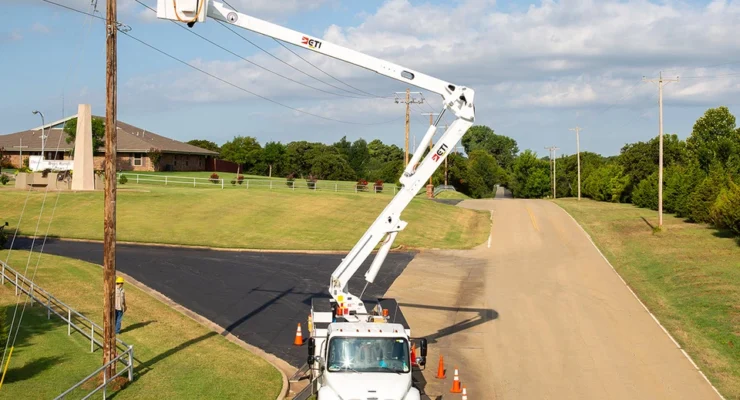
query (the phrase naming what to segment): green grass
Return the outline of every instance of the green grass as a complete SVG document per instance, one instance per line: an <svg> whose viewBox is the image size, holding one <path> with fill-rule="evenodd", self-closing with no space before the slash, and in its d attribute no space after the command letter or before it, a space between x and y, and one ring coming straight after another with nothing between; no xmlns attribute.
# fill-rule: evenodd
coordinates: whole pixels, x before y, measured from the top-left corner
<svg viewBox="0 0 740 400"><path fill-rule="evenodd" d="M135 381L115 395L116 399L136 399L147 398L168 399L180 398L269 399L277 397L282 382L279 372L266 362L132 286L127 284L126 291L129 310L124 317L120 339L134 346L135 366ZM46 399L53 398L92 372L102 364L102 350L91 353L88 340L78 333L68 336L66 324L56 317L47 321L45 310L37 305L26 310L6 380L0 392L0 397L10 399L31 398ZM39 285L101 325L102 269L97 265L55 256L43 255L35 281ZM0 291L0 306L10 315L16 299L12 286L6 284ZM14 250L9 265L24 268L28 253ZM8 251L0 251L0 258L5 259Z"/></svg>
<svg viewBox="0 0 740 400"><path fill-rule="evenodd" d="M118 194L117 213L118 218L117 237L123 241L263 249L320 250L349 250L390 201L389 197L364 194L325 193L304 191L234 190L194 190L187 188L146 187L148 191L124 191L143 186L123 186ZM485 241L489 226L486 214L423 200L413 200L402 217L410 224L397 238L396 244L412 248L471 248ZM49 234L57 237L102 240L103 194L99 192L75 193L61 191ZM16 226L28 192L0 189L0 220L10 222L10 231ZM43 191L35 191L30 194L20 226L21 234L34 234L45 195ZM40 229L45 229L57 198L57 193L51 192L47 195Z"/></svg>
<svg viewBox="0 0 740 400"><path fill-rule="evenodd" d="M729 399L740 399L740 247L733 237L703 224L692 224L670 215L664 215L664 229L654 233L651 226L657 225L657 212L623 204L616 204L586 200L563 199L556 201L582 225L624 279L694 360L719 390Z"/></svg>
<svg viewBox="0 0 740 400"><path fill-rule="evenodd" d="M464 200L466 199L470 199L470 197L460 192L454 191L450 191L446 190L438 194L435 198L440 199L460 199Z"/></svg>

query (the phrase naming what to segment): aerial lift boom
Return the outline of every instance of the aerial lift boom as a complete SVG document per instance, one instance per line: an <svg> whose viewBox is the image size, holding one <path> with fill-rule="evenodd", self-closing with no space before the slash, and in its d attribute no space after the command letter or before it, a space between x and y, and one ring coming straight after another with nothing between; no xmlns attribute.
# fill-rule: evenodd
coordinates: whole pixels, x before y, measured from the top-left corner
<svg viewBox="0 0 740 400"><path fill-rule="evenodd" d="M429 127L418 148L424 149L431 144L439 122L446 111L453 113L455 117L426 156L422 150L415 152L399 181L403 186L331 275L329 291L334 309L331 313L325 311L326 303L312 304L312 314L315 325L313 335L309 342L308 365L320 365L318 381L320 399L338 399L341 393L357 393L365 384L362 376L353 377L340 372L345 371L360 372L349 358L340 360L338 354L349 355L351 347L358 343L378 350L390 344L409 347L410 329L406 323L398 324L396 318L400 311L394 299L380 299L377 306L371 310L361 299L368 284L373 283L399 232L407 226L400 215L475 121L474 91L466 87L455 85L408 68L361 53L236 11L215 0L158 0L157 17L182 22L191 27L208 17L359 66L404 83L441 95L443 107L435 123ZM420 394L412 385L406 364L407 355L388 362L397 364L390 378L386 375L374 375L374 380L367 392L374 395L384 390L393 398L418 399ZM365 275L366 284L359 296L350 293L348 282L378 245L379 249ZM394 317L388 318L388 300L395 306ZM422 341L422 357L426 351L426 340ZM386 327L374 324L379 319ZM380 372L369 369L365 373ZM398 379L394 384L387 380ZM384 365L383 371L391 367Z"/></svg>
<svg viewBox="0 0 740 400"><path fill-rule="evenodd" d="M367 313L360 297L349 293L348 282L379 243L381 247L364 277L368 284L373 282L398 233L405 228L406 223L400 219L402 212L474 122L475 115L474 102L474 91L463 86L455 85L402 66L367 55L233 10L218 1L200 0L158 0L157 16L161 18L180 21L192 26L195 22L203 22L208 17L326 55L370 70L393 79L439 94L442 98L444 107L437 120L449 109L455 116L455 120L442 135L427 156L422 160L423 151L417 151L406 168L400 180L403 187L366 232L333 273L331 277L329 293L345 313L347 319L354 319L354 315ZM419 146L420 150L426 148L432 140L437 128L436 123L427 130Z"/></svg>

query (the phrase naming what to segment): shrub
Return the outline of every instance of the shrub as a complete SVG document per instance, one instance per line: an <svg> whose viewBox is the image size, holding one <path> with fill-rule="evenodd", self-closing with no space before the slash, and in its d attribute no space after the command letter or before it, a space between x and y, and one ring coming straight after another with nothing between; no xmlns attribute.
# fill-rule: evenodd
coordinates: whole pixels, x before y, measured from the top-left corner
<svg viewBox="0 0 740 400"><path fill-rule="evenodd" d="M711 222L710 212L722 189L728 186L727 177L722 167L718 165L712 165L709 175L699 184L691 194L688 199L687 205L688 213L687 217L693 222Z"/></svg>
<svg viewBox="0 0 740 400"><path fill-rule="evenodd" d="M624 174L622 167L615 164L607 164L593 171L583 183L583 194L595 200L601 201L614 202L626 201L625 192L630 183L630 178Z"/></svg>
<svg viewBox="0 0 740 400"><path fill-rule="evenodd" d="M688 200L691 194L704 178L704 173L696 166L685 167L680 165L674 165L667 168L665 172L665 176L664 191L663 195L664 199L664 209L666 212L673 213L680 217L687 217L689 213L689 209L687 208Z"/></svg>
<svg viewBox="0 0 740 400"><path fill-rule="evenodd" d="M236 181L237 180L233 179L229 182L233 185L236 185Z"/></svg>
<svg viewBox="0 0 740 400"><path fill-rule="evenodd" d="M240 185L242 185L244 180L244 176L242 175L238 175L236 179L236 182Z"/></svg>
<svg viewBox="0 0 740 400"><path fill-rule="evenodd" d="M306 180L307 186L310 189L315 190L318 179L314 176L313 175L309 175Z"/></svg>
<svg viewBox="0 0 740 400"><path fill-rule="evenodd" d="M286 185L290 187L294 187L295 175L296 174L292 173L287 176L286 177Z"/></svg>
<svg viewBox="0 0 740 400"><path fill-rule="evenodd" d="M357 190L360 191L367 191L368 189L368 182L367 180L363 178L364 179L359 179L356 185Z"/></svg>
<svg viewBox="0 0 740 400"><path fill-rule="evenodd" d="M9 178L8 176L4 174L0 174L0 184L5 185L9 182Z"/></svg>
<svg viewBox="0 0 740 400"><path fill-rule="evenodd" d="M128 181L127 177L125 175L121 175L119 179L119 184L123 185L127 183Z"/></svg>
<svg viewBox="0 0 740 400"><path fill-rule="evenodd" d="M220 182L220 178L218 174L214 172L214 173L211 174L209 179L212 183L216 184Z"/></svg>
<svg viewBox="0 0 740 400"><path fill-rule="evenodd" d="M658 173L654 173L641 181L639 183L632 193L632 201L633 205L644 208L648 208L654 210L658 209Z"/></svg>
<svg viewBox="0 0 740 400"><path fill-rule="evenodd" d="M728 188L722 189L711 209L710 217L713 224L720 228L728 229L736 235L740 235L740 185L730 182Z"/></svg>
<svg viewBox="0 0 740 400"><path fill-rule="evenodd" d="M383 190L383 185L385 183L381 180L377 180L375 183L374 187L376 192L382 192Z"/></svg>

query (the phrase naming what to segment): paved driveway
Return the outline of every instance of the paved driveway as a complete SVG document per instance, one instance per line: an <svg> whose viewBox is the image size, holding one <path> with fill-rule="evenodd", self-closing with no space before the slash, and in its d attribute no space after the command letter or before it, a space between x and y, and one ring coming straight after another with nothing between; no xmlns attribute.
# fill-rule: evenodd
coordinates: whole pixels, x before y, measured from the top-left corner
<svg viewBox="0 0 740 400"><path fill-rule="evenodd" d="M178 303L218 324L246 342L273 354L299 368L304 363L306 350L292 345L295 335L296 323L301 322L305 334L306 320L310 310L310 299L315 296L326 296L331 273L340 262L344 254L331 255L315 254L238 252L131 245L117 245L117 268ZM102 244L49 239L43 252L78 259L102 265ZM373 285L368 287L365 297L381 297L414 257L413 253L390 253ZM350 282L350 287L359 293L365 282L363 277L369 261ZM16 248L30 248L30 239L16 240Z"/></svg>

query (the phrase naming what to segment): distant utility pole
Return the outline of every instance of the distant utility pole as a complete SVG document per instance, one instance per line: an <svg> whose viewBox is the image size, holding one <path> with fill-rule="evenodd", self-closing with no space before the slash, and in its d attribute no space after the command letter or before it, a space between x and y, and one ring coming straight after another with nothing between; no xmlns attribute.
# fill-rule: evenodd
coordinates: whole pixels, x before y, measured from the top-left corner
<svg viewBox="0 0 740 400"><path fill-rule="evenodd" d="M107 0L106 20L106 113L105 130L104 189L104 237L103 284L104 288L103 309L103 361L105 365L116 358L116 333L114 328L115 314L116 244L116 195L117 121L117 7L116 0ZM105 376L109 379L116 373L116 363L112 363L104 371Z"/></svg>
<svg viewBox="0 0 740 400"><path fill-rule="evenodd" d="M427 116L428 114L429 118L430 126L434 125L433 119L434 117L439 115L439 113L429 112L431 113L422 113L422 115ZM431 153L432 147L433 149L434 138L432 137L430 141L429 148ZM430 176L429 183L430 185L434 184L432 182L432 176Z"/></svg>
<svg viewBox="0 0 740 400"><path fill-rule="evenodd" d="M395 103L402 103L406 104L405 129L405 166L407 166L409 161L409 142L410 120L410 104L419 104L423 103L424 99L421 92L410 92L410 89L408 89L404 92L395 92ZM400 95L405 95L405 99L403 98L399 98ZM414 96L419 96L417 97L411 97Z"/></svg>
<svg viewBox="0 0 740 400"><path fill-rule="evenodd" d="M551 167L552 183L553 199L557 198L556 197L556 152L560 148L553 146L549 147L544 147L550 151Z"/></svg>
<svg viewBox="0 0 740 400"><path fill-rule="evenodd" d="M581 129L583 129L578 126L574 128L569 129L576 132L577 148L577 170L578 170L577 174L578 178L577 177L578 187L578 199L580 202L581 198L581 177L580 154L580 145L579 134Z"/></svg>
<svg viewBox="0 0 740 400"><path fill-rule="evenodd" d="M644 82L658 83L659 93L659 171L658 196L659 227L663 227L663 199L662 195L663 189L663 86L668 83L673 82L679 82L679 78L678 76L674 79L664 79L661 71L658 79L652 79L648 80L647 78L643 77Z"/></svg>

